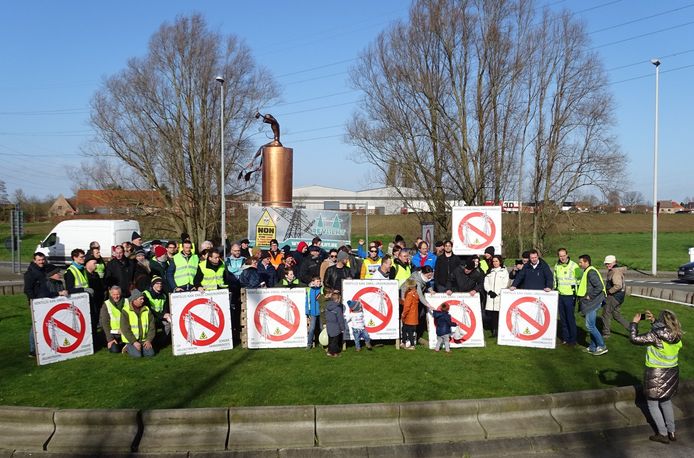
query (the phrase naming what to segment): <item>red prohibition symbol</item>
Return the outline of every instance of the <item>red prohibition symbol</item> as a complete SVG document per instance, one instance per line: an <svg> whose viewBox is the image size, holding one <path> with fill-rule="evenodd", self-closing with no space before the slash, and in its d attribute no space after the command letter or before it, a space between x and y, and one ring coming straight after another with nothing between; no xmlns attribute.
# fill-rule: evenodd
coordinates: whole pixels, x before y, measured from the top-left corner
<svg viewBox="0 0 694 458"><path fill-rule="evenodd" d="M66 354L72 352L80 346L85 336L86 329L84 316L78 308L74 307L75 312L79 323L79 329L74 329L66 324L54 317L60 311L71 309L72 304L68 303L62 303L53 307L46 315L44 319L42 328L44 338L49 347L53 348L53 343L50 330L51 324L75 339L73 343L62 347L57 341L56 350L59 353Z"/></svg>
<svg viewBox="0 0 694 458"><path fill-rule="evenodd" d="M458 228L458 232L459 238L464 245L471 249L481 249L489 246L494 239L496 234L496 229L494 221L483 213L479 211L468 213L468 214L461 219ZM488 218L489 226L489 233L469 222L473 218ZM481 237L480 243L474 244L465 238L464 229L466 225L473 232Z"/></svg>
<svg viewBox="0 0 694 458"><path fill-rule="evenodd" d="M463 307L463 313L466 313L468 315L470 324L469 326L460 321L453 317L451 317L453 322L464 332L462 339L451 339L456 343L463 343L471 338L476 328L476 319L474 314L469 307L465 308L463 303L458 300L451 300L443 302L449 305L449 310L453 307ZM441 311L441 305L436 309Z"/></svg>
<svg viewBox="0 0 694 458"><path fill-rule="evenodd" d="M275 334L267 332L266 338L271 341L278 342L286 340L293 336L299 328L300 320L299 309L293 301L289 300L288 304L291 308L293 319L293 323L287 320L273 311L268 306L269 304L275 302L285 303L288 297L279 295L273 295L261 300L256 308L254 315L254 323L259 333L263 335L263 327L261 321L261 316L264 308L264 313L270 318L288 329L285 333Z"/></svg>
<svg viewBox="0 0 694 458"><path fill-rule="evenodd" d="M376 319L382 322L373 327L365 326L368 333L373 333L383 330L387 326L391 319L393 314L393 305L389 296L384 293L382 289L370 286L361 289L356 293L352 299L355 301L360 300L364 309L370 312ZM374 307L363 299L361 298L368 294L374 294L378 295L383 294L383 298L387 309L385 315L380 311L378 307Z"/></svg>
<svg viewBox="0 0 694 458"><path fill-rule="evenodd" d="M211 301L207 298L198 298L188 303L181 312L179 320L179 328L184 339L188 341L188 330L185 321L188 314L194 322L199 324L208 329L211 333L210 337L203 339L196 339L191 342L196 346L206 346L210 345L219 339L224 328L225 322L224 316L219 305L213 302L212 303L217 319L217 325L209 321L202 318L190 310L199 305L209 305Z"/></svg>
<svg viewBox="0 0 694 458"><path fill-rule="evenodd" d="M534 297L522 297L513 302L510 306L506 315L506 323L509 330L518 338L525 341L533 341L545 334L549 327L550 321L550 317L548 307L543 303ZM528 303L535 305L541 304L543 318L541 323L520 308L520 305ZM525 334L519 331L514 334L514 314L516 314L530 325L535 330Z"/></svg>

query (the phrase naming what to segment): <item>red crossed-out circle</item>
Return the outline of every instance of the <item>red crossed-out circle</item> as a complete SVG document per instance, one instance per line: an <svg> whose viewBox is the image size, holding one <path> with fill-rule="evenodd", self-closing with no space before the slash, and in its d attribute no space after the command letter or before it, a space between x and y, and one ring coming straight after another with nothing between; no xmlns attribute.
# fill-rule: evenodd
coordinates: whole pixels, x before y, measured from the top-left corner
<svg viewBox="0 0 694 458"><path fill-rule="evenodd" d="M351 299L355 301L360 300L364 310L368 310L374 317L381 320L381 323L373 327L365 326L368 333L374 333L382 330L387 326L391 319L393 314L393 305L388 295L384 293L385 304L387 307L387 311L385 315L380 312L377 308L372 306L362 299L361 299L364 295L374 293L379 294L383 291L377 287L370 286L360 289Z"/></svg>
<svg viewBox="0 0 694 458"><path fill-rule="evenodd" d="M465 332L461 339L450 339L456 343L461 343L469 340L472 336L475 330L477 325L475 316L469 306L466 310L469 310L468 316L470 319L470 326L468 327L463 323L452 316L451 317L453 322ZM444 302L449 305L449 311L451 307L461 307L465 304L458 300L449 300ZM441 311L441 305L436 309Z"/></svg>
<svg viewBox="0 0 694 458"><path fill-rule="evenodd" d="M485 214L479 211L469 213L461 219L458 228L458 234L462 243L466 245L471 249L479 249L487 247L493 240L496 234L496 227L493 219L489 218L490 228L490 233L488 234L481 229L470 223L468 221L473 218L477 218L481 217L484 218ZM482 241L477 244L472 244L465 240L463 229L466 223L471 230L480 236Z"/></svg>
<svg viewBox="0 0 694 458"><path fill-rule="evenodd" d="M192 342L193 345L198 346L207 346L213 343L219 339L224 329L225 321L222 311L218 304L212 302L216 314L218 319L218 325L215 325L195 314L190 310L194 307L205 304L205 305L209 304L210 299L204 297L195 299L187 304L183 309L180 315L179 322L179 328L184 339L188 340L188 331L185 324L185 319L187 314L190 313L192 320L211 331L211 336L205 339L197 339Z"/></svg>
<svg viewBox="0 0 694 458"><path fill-rule="evenodd" d="M287 332L275 335L275 334L268 333L267 338L268 340L277 342L286 340L293 336L299 328L300 320L299 310L295 303L290 300L289 304L291 307L293 318L293 322L290 322L269 309L268 305L273 302L284 302L287 296L273 295L261 300L256 309L254 315L254 322L257 330L262 335L263 331L260 317L262 309L265 309L268 316L288 329Z"/></svg>
<svg viewBox="0 0 694 458"><path fill-rule="evenodd" d="M52 340L50 335L49 326L52 319L54 324L54 325L74 338L76 339L72 344L65 346L58 345L56 352L65 354L72 352L80 346L85 336L86 329L84 316L78 307L73 308L76 312L79 322L79 330L76 330L55 318L54 317L55 314L63 310L68 310L72 304L68 303L60 303L52 308L46 315L42 324L44 338L48 345L52 348Z"/></svg>
<svg viewBox="0 0 694 458"><path fill-rule="evenodd" d="M513 324L512 320L513 310L517 309L522 318L536 329L536 332L528 334L519 334L517 337L522 340L529 341L535 340L542 336L548 329L550 321L549 309L543 302L543 314L544 318L542 326L540 324L521 309L519 305L526 303L536 303L537 298L533 297L523 297L514 301L509 308L506 315L506 323L509 331L513 331Z"/></svg>

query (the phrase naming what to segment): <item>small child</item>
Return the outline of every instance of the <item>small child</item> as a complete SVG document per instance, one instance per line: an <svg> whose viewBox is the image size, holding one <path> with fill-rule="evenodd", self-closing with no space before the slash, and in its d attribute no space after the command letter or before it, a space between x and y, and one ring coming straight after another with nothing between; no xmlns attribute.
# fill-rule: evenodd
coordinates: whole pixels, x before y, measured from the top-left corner
<svg viewBox="0 0 694 458"><path fill-rule="evenodd" d="M452 318L449 312L449 306L447 303L443 303L440 308L442 310L433 310L433 315L436 325L437 343L436 341L435 352L439 351L442 343L444 344L446 353L450 353L450 342L451 328L457 326L456 324L452 322Z"/></svg>
<svg viewBox="0 0 694 458"><path fill-rule="evenodd" d="M327 331L329 340L327 352L327 356L332 357L339 357L342 350L343 335L346 326L344 316L344 312L343 307L340 301L341 297L340 291L334 289L330 296L330 300L326 305L326 310L325 314Z"/></svg>
<svg viewBox="0 0 694 458"><path fill-rule="evenodd" d="M417 282L412 278L410 278L405 281L404 286L406 291L404 299L403 308L401 317L402 323L402 331L404 344L404 348L410 350L414 350L416 342L416 331L419 324L418 308L419 304L419 299L417 291Z"/></svg>
<svg viewBox="0 0 694 458"><path fill-rule="evenodd" d="M360 301L349 300L347 303L349 310L347 321L349 323L355 343L355 349L358 353L361 349L361 343L360 341L363 336L367 350L372 350L371 338L365 328L363 308Z"/></svg>
<svg viewBox="0 0 694 458"><path fill-rule="evenodd" d="M312 279L307 290L305 312L308 323L307 350L311 350L313 348L317 333L321 328L321 324L320 313L321 313L319 300L321 293L321 281L319 276L312 277Z"/></svg>

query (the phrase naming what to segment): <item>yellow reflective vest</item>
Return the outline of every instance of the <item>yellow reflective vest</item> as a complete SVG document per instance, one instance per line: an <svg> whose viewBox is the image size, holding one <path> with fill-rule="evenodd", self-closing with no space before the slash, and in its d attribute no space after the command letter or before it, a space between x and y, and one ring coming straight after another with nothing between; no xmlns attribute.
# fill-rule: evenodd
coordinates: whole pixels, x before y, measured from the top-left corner
<svg viewBox="0 0 694 458"><path fill-rule="evenodd" d="M577 294L578 297L582 297L586 296L587 290L587 281L588 273L592 270L596 272L602 285L603 294L605 291L605 284L599 271L595 267L591 265L584 272L579 283Z"/></svg>
<svg viewBox="0 0 694 458"><path fill-rule="evenodd" d="M395 278L398 282L398 287L402 286L407 279L411 276L411 266L403 267L394 261L393 266L395 267L396 273Z"/></svg>
<svg viewBox="0 0 694 458"><path fill-rule="evenodd" d="M182 253L178 253L173 258L174 266L175 264L174 280L176 287L183 287L193 284L199 261L198 255L192 254L187 260Z"/></svg>
<svg viewBox="0 0 694 458"><path fill-rule="evenodd" d="M77 288L88 288L88 281L84 272L73 265L70 265L67 270L73 274L75 280L74 287Z"/></svg>
<svg viewBox="0 0 694 458"><path fill-rule="evenodd" d="M110 300L104 302L108 313L111 331L111 334L120 334L121 314L121 310L116 307ZM129 302L127 298L124 300L123 307L129 306Z"/></svg>
<svg viewBox="0 0 694 458"><path fill-rule="evenodd" d="M660 349L653 345L648 345L646 353L646 359L645 366L653 368L672 368L678 366L678 353L682 346L682 342L681 340L676 343L672 344L662 341L663 349Z"/></svg>
<svg viewBox="0 0 694 458"><path fill-rule="evenodd" d="M378 258L374 260L368 257L363 260L360 276L363 279L368 279L372 278L375 271L379 269L382 263L382 259Z"/></svg>
<svg viewBox="0 0 694 458"><path fill-rule="evenodd" d="M573 261L569 260L565 265L559 262L554 266L554 278L555 288L559 293L561 295L574 295L578 281L580 278L580 267Z"/></svg>
<svg viewBox="0 0 694 458"><path fill-rule="evenodd" d="M207 262L208 261L204 260L199 263L199 268L203 274L203 278L201 282L201 286L206 290L214 290L222 288L226 288L227 286L224 282L223 276L225 268L224 262L220 262L216 270L211 269L207 267Z"/></svg>
<svg viewBox="0 0 694 458"><path fill-rule="evenodd" d="M122 311L127 317L131 331L137 341L142 341L147 335L149 331L149 317L150 311L148 307L143 305L139 316L133 309L129 303L123 307ZM121 332L121 338L124 343L130 343L125 334Z"/></svg>
<svg viewBox="0 0 694 458"><path fill-rule="evenodd" d="M151 291L146 289L143 294L147 299L148 303L151 307L152 310L156 313L162 313L166 302L166 297L158 298L158 299L153 297Z"/></svg>

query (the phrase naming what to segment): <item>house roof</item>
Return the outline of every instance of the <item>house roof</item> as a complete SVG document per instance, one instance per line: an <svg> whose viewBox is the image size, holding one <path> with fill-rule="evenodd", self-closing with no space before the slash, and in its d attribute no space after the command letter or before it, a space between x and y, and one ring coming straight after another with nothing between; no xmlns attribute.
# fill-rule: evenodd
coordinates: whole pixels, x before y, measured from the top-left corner
<svg viewBox="0 0 694 458"><path fill-rule="evenodd" d="M130 190L78 190L75 200L77 205L85 208L118 207L145 206L159 207L163 205L163 201L158 191Z"/></svg>
<svg viewBox="0 0 694 458"><path fill-rule="evenodd" d="M659 201L659 204L660 208L685 208L677 202L675 201Z"/></svg>

